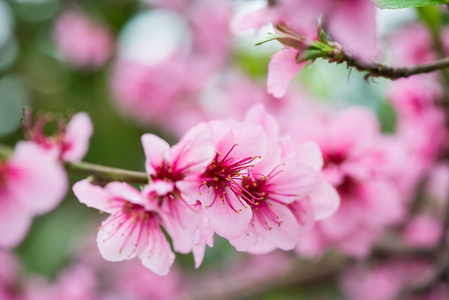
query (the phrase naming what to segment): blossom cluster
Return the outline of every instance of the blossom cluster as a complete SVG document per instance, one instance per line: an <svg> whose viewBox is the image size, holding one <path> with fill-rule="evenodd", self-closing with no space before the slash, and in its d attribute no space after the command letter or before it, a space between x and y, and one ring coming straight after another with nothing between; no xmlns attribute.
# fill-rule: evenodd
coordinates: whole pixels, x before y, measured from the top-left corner
<svg viewBox="0 0 449 300"><path fill-rule="evenodd" d="M94 185L86 179L75 184L72 190L81 202L111 215L100 225L97 241L100 252L105 259L112 261L126 260L138 256L144 265L157 274L166 275L175 258L161 227L171 236L174 251L181 253L193 252L196 268L202 263L206 245L212 246L214 232L225 238L238 250L254 253L266 253L275 249L290 250L295 248L301 237L312 228L315 221L327 218L335 212L339 205L339 198L335 190L328 184L320 184L318 170L310 165L322 158L317 144L307 143L300 145L301 153L289 155L281 145L281 137L275 119L266 113L263 106L257 106L249 111L244 121L229 120L201 123L188 131L175 146L170 147L168 143L153 134L146 134L141 137L146 159L145 167L150 183L138 190L123 182L112 182L103 187Z"/></svg>

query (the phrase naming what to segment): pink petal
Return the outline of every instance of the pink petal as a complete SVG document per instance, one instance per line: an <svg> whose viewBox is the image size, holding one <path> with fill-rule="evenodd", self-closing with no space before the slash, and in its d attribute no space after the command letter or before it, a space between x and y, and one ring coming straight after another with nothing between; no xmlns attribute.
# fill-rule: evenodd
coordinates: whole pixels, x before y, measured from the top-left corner
<svg viewBox="0 0 449 300"><path fill-rule="evenodd" d="M223 205L222 200L217 196L215 203L211 204L216 196L211 187L204 198L203 205L204 212L208 218L211 226L217 234L228 239L233 239L238 237L244 233L252 217L252 212L249 206L244 207L232 192L228 189L226 189L230 201L232 205L238 212L231 209L231 208L225 200Z"/></svg>
<svg viewBox="0 0 449 300"><path fill-rule="evenodd" d="M234 23L233 29L239 31L243 31L251 29L258 29L263 26L269 23L277 23L279 17L277 13L271 7L265 6L253 12L247 14L243 16Z"/></svg>
<svg viewBox="0 0 449 300"><path fill-rule="evenodd" d="M201 167L205 168L212 160L216 153L215 147L213 143L213 137L210 128L205 123L201 123L188 131L182 138L170 151L170 161L176 165L176 169L182 169L190 165L195 164L196 171Z"/></svg>
<svg viewBox="0 0 449 300"><path fill-rule="evenodd" d="M193 248L192 250L194 258L195 264L195 268L198 268L202 262L204 257L206 244L210 247L213 247L213 237L214 233L213 229L210 225L205 215L203 214L201 223L195 233Z"/></svg>
<svg viewBox="0 0 449 300"><path fill-rule="evenodd" d="M170 245L160 230L157 234L153 234L152 238L150 240L150 244L140 253L139 257L141 260L143 265L158 275L163 276L167 275L175 259L175 256L170 247Z"/></svg>
<svg viewBox="0 0 449 300"><path fill-rule="evenodd" d="M286 206L275 202L270 202L270 209L277 217L275 221L263 216L261 212L254 212L255 217L254 226L257 233L264 239L272 243L281 249L287 251L293 249L298 242L300 230L299 225L294 215Z"/></svg>
<svg viewBox="0 0 449 300"><path fill-rule="evenodd" d="M115 197L137 204L144 205L144 201L141 193L133 187L126 183L122 182L111 182L104 187L105 190Z"/></svg>
<svg viewBox="0 0 449 300"><path fill-rule="evenodd" d="M267 88L268 92L278 99L285 96L287 89L288 85L293 78L305 64L305 62L301 63L296 63L296 57L298 53L298 49L284 49L274 54L271 59L268 68Z"/></svg>
<svg viewBox="0 0 449 300"><path fill-rule="evenodd" d="M377 41L374 2L367 0L344 0L336 2L327 19L329 32L334 39L350 50L354 50L357 56L370 60L376 59L379 55L379 51L377 47Z"/></svg>
<svg viewBox="0 0 449 300"><path fill-rule="evenodd" d="M252 225L249 225L246 231L240 236L234 239L229 240L230 244L234 246L237 251L244 252L248 251L252 246L256 245L259 239L259 235L255 230Z"/></svg>
<svg viewBox="0 0 449 300"><path fill-rule="evenodd" d="M157 136L152 134L144 134L141 138L141 140L146 158L146 162L145 164L146 170L149 175L155 175L156 173L154 167L159 165L163 160L168 158L168 154L170 149L170 145L165 141Z"/></svg>
<svg viewBox="0 0 449 300"><path fill-rule="evenodd" d="M288 160L278 169L282 172L270 180L270 181L276 184L275 189L276 193L275 197L285 203L289 203L306 197L318 182L318 173L310 167L306 165L298 165L292 160ZM295 198L291 196L295 194Z"/></svg>
<svg viewBox="0 0 449 300"><path fill-rule="evenodd" d="M244 122L240 122L232 125L232 129L234 136L236 145L231 155L237 159L238 158L255 157L264 156L266 152L267 140L265 132L262 126L252 123ZM257 160L253 161L256 162Z"/></svg>
<svg viewBox="0 0 449 300"><path fill-rule="evenodd" d="M14 194L17 200L23 205L23 209L32 214L40 214L45 213L55 208L61 201L64 197L67 190L67 176L61 164L52 153L48 153L35 143L31 142L19 142L16 147L13 156L9 159L8 164L14 171L14 176L10 176L8 183L10 191Z"/></svg>
<svg viewBox="0 0 449 300"><path fill-rule="evenodd" d="M247 252L254 255L260 255L269 253L275 250L276 249L276 245L262 238L259 238L258 242L250 248Z"/></svg>
<svg viewBox="0 0 449 300"><path fill-rule="evenodd" d="M329 127L329 136L331 140L327 142L334 152L355 152L361 148L365 149L368 145L369 147L377 137L380 130L379 123L374 113L366 108L358 107L352 107L352 108L345 110L333 119Z"/></svg>
<svg viewBox="0 0 449 300"><path fill-rule="evenodd" d="M173 191L174 187L175 186L173 182L169 182L162 180L157 179L145 187L142 193L144 196L150 194L150 195L154 193L158 196L164 196L168 193Z"/></svg>
<svg viewBox="0 0 449 300"><path fill-rule="evenodd" d="M172 238L173 242L173 247L176 252L183 253L188 253L192 251L193 243L196 232L199 225L201 221L201 216L199 212L193 210L184 203L179 203L175 209L177 209L177 213L170 215L164 223L167 231Z"/></svg>
<svg viewBox="0 0 449 300"><path fill-rule="evenodd" d="M125 219L111 215L104 221L103 221L101 226L97 235L97 243L100 253L105 260L112 261L119 261L132 259L142 251L147 244L148 237L150 234L147 229L144 228L140 222L136 222L131 218L125 218Z"/></svg>
<svg viewBox="0 0 449 300"><path fill-rule="evenodd" d="M20 207L20 203L10 196L12 196L5 193L0 193L0 248L12 248L16 246L23 240L27 233L31 223L32 217L28 214Z"/></svg>
<svg viewBox="0 0 449 300"><path fill-rule="evenodd" d="M321 150L319 146L316 142L304 142L297 146L296 163L309 165L317 171L321 170L323 166L323 158Z"/></svg>
<svg viewBox="0 0 449 300"><path fill-rule="evenodd" d="M293 202L288 207L291 211L295 217L297 222L299 225L299 230L298 235L301 237L310 232L315 224L315 220L314 209L310 202L305 199Z"/></svg>
<svg viewBox="0 0 449 300"><path fill-rule="evenodd" d="M91 121L87 113L82 112L73 116L72 118L67 126L65 135L64 140L66 147L63 151L62 159L68 161L74 161L72 162L80 161L84 157L88 150L89 146L89 140L93 133L93 126Z"/></svg>
<svg viewBox="0 0 449 300"><path fill-rule="evenodd" d="M315 220L321 220L326 219L333 215L336 212L340 205L340 197L338 193L333 186L328 183L324 181L319 181L312 191L309 193L309 197L311 204L314 208L315 214Z"/></svg>
<svg viewBox="0 0 449 300"><path fill-rule="evenodd" d="M88 206L111 214L117 210L111 206L112 202L111 201L111 195L101 187L92 184L86 179L78 182L74 184L73 188L73 192L80 202Z"/></svg>
<svg viewBox="0 0 449 300"><path fill-rule="evenodd" d="M280 133L280 129L278 124L275 118L271 115L266 112L265 104L260 103L252 106L247 112L244 120L247 122L251 122L259 124L263 127L268 137L278 137Z"/></svg>

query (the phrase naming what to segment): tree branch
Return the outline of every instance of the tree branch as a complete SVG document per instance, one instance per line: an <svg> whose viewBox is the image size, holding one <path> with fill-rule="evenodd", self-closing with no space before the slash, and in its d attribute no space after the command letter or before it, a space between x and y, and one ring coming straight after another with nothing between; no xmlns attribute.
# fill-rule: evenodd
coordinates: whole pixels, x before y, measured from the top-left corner
<svg viewBox="0 0 449 300"><path fill-rule="evenodd" d="M411 67L396 67L375 63L370 63L359 60L347 53L340 50L336 49L327 54L329 55L322 57L330 62L342 63L345 62L348 66L362 72L366 72L365 79L367 80L371 77L381 77L393 80L401 78L406 78L414 75L428 73L449 67L449 56L426 64L418 65Z"/></svg>
<svg viewBox="0 0 449 300"><path fill-rule="evenodd" d="M139 172L104 166L85 162L63 162L65 169L69 172L88 176L92 176L96 179L102 182L121 181L131 183L136 183L145 184L149 183L149 178L147 174L143 172ZM0 144L0 157L5 159L12 155L13 151L12 147Z"/></svg>

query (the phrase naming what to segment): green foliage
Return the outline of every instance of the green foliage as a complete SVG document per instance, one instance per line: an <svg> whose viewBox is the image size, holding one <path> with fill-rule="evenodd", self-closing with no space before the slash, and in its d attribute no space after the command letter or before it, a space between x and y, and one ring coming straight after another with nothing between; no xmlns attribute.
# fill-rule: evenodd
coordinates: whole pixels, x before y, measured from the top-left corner
<svg viewBox="0 0 449 300"><path fill-rule="evenodd" d="M448 4L449 2L448 0L376 0L378 7L382 8L383 9L398 9L402 8L419 7L430 6L437 5Z"/></svg>

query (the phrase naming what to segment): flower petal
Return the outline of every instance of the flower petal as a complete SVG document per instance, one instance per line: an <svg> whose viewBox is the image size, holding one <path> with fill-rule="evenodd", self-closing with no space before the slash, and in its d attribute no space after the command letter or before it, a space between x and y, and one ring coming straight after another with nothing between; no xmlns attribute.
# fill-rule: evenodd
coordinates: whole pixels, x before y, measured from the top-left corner
<svg viewBox="0 0 449 300"><path fill-rule="evenodd" d="M8 178L8 188L23 205L23 209L32 214L40 214L45 213L55 208L64 197L67 190L67 176L61 164L53 154L49 153L33 142L19 142L16 147L13 155L8 161L8 166L14 170L14 174Z"/></svg>
<svg viewBox="0 0 449 300"><path fill-rule="evenodd" d="M227 189L227 193L229 197L229 201L236 211L233 210L229 205L226 200L222 202L221 198L217 197L211 187L209 188L209 192L205 195L202 203L204 211L209 220L210 224L217 234L228 239L233 239L238 237L244 233L252 217L252 211L246 204L246 209L229 189ZM215 196L217 198L214 203Z"/></svg>
<svg viewBox="0 0 449 300"><path fill-rule="evenodd" d="M93 133L93 126L91 121L87 113L81 112L74 115L70 121L67 126L66 131L64 138L65 147L63 150L62 158L67 161L75 162L79 161L84 157L88 150L89 146L89 140Z"/></svg>
<svg viewBox="0 0 449 300"><path fill-rule="evenodd" d="M12 248L16 246L23 240L27 233L31 223L32 217L22 210L18 205L21 205L12 196L5 193L1 193L0 196L0 248Z"/></svg>
<svg viewBox="0 0 449 300"><path fill-rule="evenodd" d="M164 140L157 136L153 134L144 134L141 138L141 140L146 158L145 166L148 174L152 175L156 174L155 167L162 163L164 159L168 158L168 154L170 149L170 145Z"/></svg>
<svg viewBox="0 0 449 300"><path fill-rule="evenodd" d="M340 197L338 193L333 186L328 183L324 181L320 181L309 194L309 198L315 212L315 220L321 220L326 219L333 215L336 212L340 205Z"/></svg>
<svg viewBox="0 0 449 300"><path fill-rule="evenodd" d="M293 249L296 245L300 236L299 234L300 230L298 222L292 212L284 205L274 202L270 202L270 210L276 217L276 221L263 215L263 210L261 210L254 212L254 227L257 233L264 239L272 243L281 249L287 251Z"/></svg>
<svg viewBox="0 0 449 300"><path fill-rule="evenodd" d="M271 59L268 68L267 89L269 94L272 94L274 97L279 98L285 96L287 89L288 85L293 78L305 64L305 62L301 63L296 63L296 57L298 53L298 49L284 49L274 54Z"/></svg>
<svg viewBox="0 0 449 300"><path fill-rule="evenodd" d="M80 181L75 183L72 188L75 195L81 203L83 203L89 207L95 208L102 211L112 214L117 210L113 207L110 194L101 187L92 184L86 179Z"/></svg>
<svg viewBox="0 0 449 300"><path fill-rule="evenodd" d="M153 234L150 240L150 244L140 253L139 257L141 260L143 265L158 275L163 276L167 275L175 259L175 256L170 247L170 245L165 237L162 232L158 231Z"/></svg>

